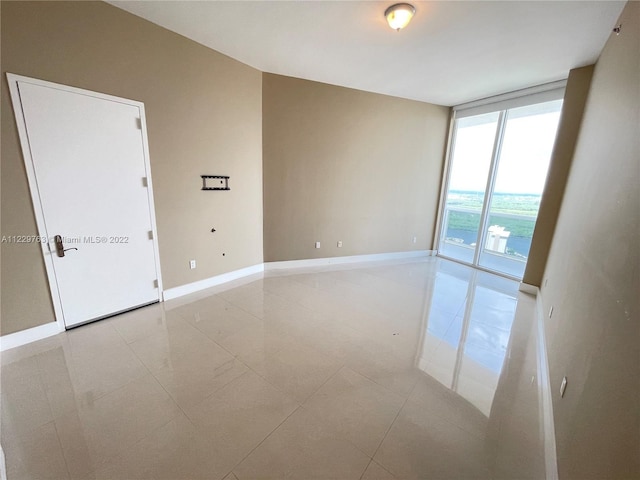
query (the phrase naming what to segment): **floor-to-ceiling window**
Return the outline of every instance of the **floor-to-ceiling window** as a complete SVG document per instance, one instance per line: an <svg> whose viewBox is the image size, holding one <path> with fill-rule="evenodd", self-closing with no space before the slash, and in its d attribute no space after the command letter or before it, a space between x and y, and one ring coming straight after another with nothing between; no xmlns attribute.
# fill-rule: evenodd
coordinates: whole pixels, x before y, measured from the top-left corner
<svg viewBox="0 0 640 480"><path fill-rule="evenodd" d="M562 104L562 90L555 90L541 95L533 95L495 104L455 111L454 128L448 164L445 193L441 207L441 220L438 245L439 255L517 278L522 278L525 269L555 137Z"/></svg>

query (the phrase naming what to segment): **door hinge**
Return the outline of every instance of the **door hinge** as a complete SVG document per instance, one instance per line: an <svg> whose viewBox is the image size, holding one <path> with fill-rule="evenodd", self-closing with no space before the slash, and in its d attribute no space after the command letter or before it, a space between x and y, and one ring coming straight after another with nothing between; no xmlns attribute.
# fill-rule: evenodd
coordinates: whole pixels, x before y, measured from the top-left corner
<svg viewBox="0 0 640 480"><path fill-rule="evenodd" d="M148 231L148 236L151 241L154 238L153 231Z"/></svg>
<svg viewBox="0 0 640 480"><path fill-rule="evenodd" d="M146 177L142 177L142 183L143 187L148 187L148 178Z"/></svg>
<svg viewBox="0 0 640 480"><path fill-rule="evenodd" d="M137 117L139 118L136 118L136 123L137 129L141 130L142 129L142 125L141 118Z"/></svg>
<svg viewBox="0 0 640 480"><path fill-rule="evenodd" d="M159 283L157 279L155 281L154 279L153 285L154 283L154 288L158 288L159 287Z"/></svg>

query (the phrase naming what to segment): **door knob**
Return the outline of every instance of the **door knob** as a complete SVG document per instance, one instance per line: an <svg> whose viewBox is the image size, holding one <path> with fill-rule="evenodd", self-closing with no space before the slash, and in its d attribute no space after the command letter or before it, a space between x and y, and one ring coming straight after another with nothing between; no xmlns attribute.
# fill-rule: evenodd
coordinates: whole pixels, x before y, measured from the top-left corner
<svg viewBox="0 0 640 480"><path fill-rule="evenodd" d="M56 252L58 257L64 257L65 255L64 251L73 250L78 250L78 249L74 247L65 249L62 241L62 237L60 235L56 235L54 238L55 243L56 247Z"/></svg>

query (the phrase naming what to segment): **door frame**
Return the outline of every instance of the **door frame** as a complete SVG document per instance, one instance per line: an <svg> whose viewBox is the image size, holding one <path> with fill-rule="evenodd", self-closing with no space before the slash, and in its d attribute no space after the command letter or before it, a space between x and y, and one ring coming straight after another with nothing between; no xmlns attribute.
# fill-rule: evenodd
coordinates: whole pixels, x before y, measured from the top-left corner
<svg viewBox="0 0 640 480"><path fill-rule="evenodd" d="M157 272L158 292L158 300L162 301L163 288L160 263L155 208L153 193L146 121L144 103L137 101L56 83L10 73L6 73L24 162L26 170L38 235L41 239L46 238L47 242L40 241L41 251L45 266L56 322L60 331L66 331L66 326L54 267L53 258L56 249L51 247L51 238L46 229L44 212L38 188L37 179L27 133L26 122L24 117L18 84L20 82L56 89L61 91L83 95L124 104L138 108L140 116L144 163L147 186L147 194L152 232L155 267Z"/></svg>

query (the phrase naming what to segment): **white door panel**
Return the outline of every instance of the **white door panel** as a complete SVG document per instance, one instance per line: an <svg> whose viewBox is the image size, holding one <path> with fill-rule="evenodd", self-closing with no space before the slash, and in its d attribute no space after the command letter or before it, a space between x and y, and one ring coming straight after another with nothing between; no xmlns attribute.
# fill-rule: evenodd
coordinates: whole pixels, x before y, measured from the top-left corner
<svg viewBox="0 0 640 480"><path fill-rule="evenodd" d="M140 107L130 104L26 82L18 82L21 104L47 237L51 240L56 235L62 236L65 249L78 248L66 251L64 257L56 256L54 242L50 243L55 278L66 327L76 325L158 300L159 294L155 245L150 233L153 229L149 195L143 179L147 176Z"/></svg>

